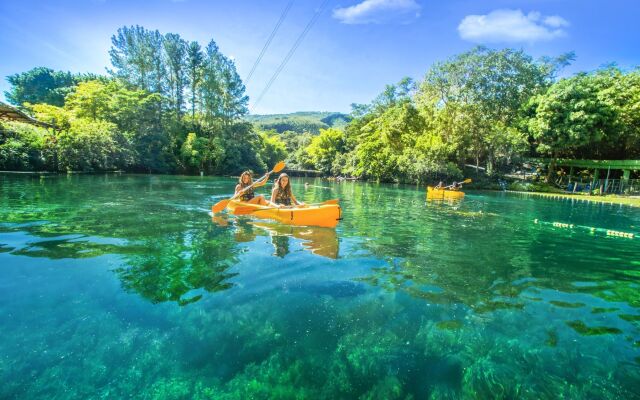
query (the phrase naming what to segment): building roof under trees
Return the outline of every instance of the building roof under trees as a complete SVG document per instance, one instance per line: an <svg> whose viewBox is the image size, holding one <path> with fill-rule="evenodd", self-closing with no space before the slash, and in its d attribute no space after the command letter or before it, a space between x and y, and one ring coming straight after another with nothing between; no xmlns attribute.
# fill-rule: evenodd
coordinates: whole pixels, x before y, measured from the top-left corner
<svg viewBox="0 0 640 400"><path fill-rule="evenodd" d="M16 108L7 104L0 102L0 121L14 121L26 123L42 127L49 128L56 128L55 126L44 122L39 121Z"/></svg>

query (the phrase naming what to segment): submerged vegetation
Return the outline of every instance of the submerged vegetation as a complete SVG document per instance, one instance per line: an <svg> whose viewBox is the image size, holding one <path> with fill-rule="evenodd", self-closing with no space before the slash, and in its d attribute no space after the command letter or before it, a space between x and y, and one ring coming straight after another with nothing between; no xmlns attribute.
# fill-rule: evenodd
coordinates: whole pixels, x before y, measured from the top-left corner
<svg viewBox="0 0 640 400"><path fill-rule="evenodd" d="M337 231L295 228L238 218L209 219L210 196L226 195L235 186L233 179L111 174L50 176L0 176L0 264L6 278L0 298L0 373L2 398L57 397L128 397L138 393L156 399L335 398L499 398L551 399L562 398L640 398L636 386L640 377L638 324L640 301L637 285L638 247L633 241L547 228L530 222L535 218L551 220L559 215L570 215L578 223L601 223L620 231L639 224L634 211L615 207L515 199L499 195L472 195L460 206L423 205L424 191L406 187L357 182L324 184L349 204L339 228L340 254L333 250L338 243ZM301 198L310 202L329 191L310 187ZM409 201L414 207L397 207Z"/></svg>
<svg viewBox="0 0 640 400"><path fill-rule="evenodd" d="M319 170L326 174L354 176L377 181L421 182L444 178L460 178L466 164L484 168L489 176L512 168L526 157L609 159L628 159L640 156L640 70L622 71L616 65L558 80L558 73L573 60L573 53L536 60L522 51L479 47L431 66L419 82L406 78L388 87L369 104L353 104L351 114L306 112L270 116L248 115L246 90L232 60L222 54L213 39L203 48L198 42L188 42L176 34L165 34L137 26L121 28L112 38L109 76L75 75L40 67L7 78L12 87L5 98L44 121L57 125L57 131L4 122L0 127L0 169L11 170L87 171L120 170L149 172L227 174L247 169L264 170L275 161L286 158L289 167ZM553 161L548 171L551 178L554 168Z"/></svg>

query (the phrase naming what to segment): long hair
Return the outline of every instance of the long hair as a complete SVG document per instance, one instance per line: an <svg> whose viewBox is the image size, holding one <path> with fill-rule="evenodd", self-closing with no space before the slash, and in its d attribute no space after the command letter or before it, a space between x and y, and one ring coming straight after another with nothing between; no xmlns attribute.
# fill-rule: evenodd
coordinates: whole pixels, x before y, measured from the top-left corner
<svg viewBox="0 0 640 400"><path fill-rule="evenodd" d="M289 176L285 173L283 173L279 175L279 176L275 181L278 192L285 192L290 199L292 196L291 184ZM288 177L287 184L284 188L281 187L280 182L281 178L284 178L282 177Z"/></svg>
<svg viewBox="0 0 640 400"><path fill-rule="evenodd" d="M250 185L252 182L252 173L250 170L246 170L241 174L239 178L239 182L240 186L244 187ZM250 179L249 183L245 185L243 181L243 177L246 175L248 175Z"/></svg>

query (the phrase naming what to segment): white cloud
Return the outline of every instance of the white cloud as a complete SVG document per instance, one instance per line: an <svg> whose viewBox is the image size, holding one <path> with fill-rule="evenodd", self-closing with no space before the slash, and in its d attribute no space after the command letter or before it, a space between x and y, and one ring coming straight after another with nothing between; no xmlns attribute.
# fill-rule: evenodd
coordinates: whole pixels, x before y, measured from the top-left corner
<svg viewBox="0 0 640 400"><path fill-rule="evenodd" d="M519 42L531 42L551 40L566 35L564 28L568 26L569 22L559 16L543 16L538 12L531 12L525 15L521 10L513 10L504 9L493 11L485 15L467 15L458 26L458 32L463 39L475 42L491 43L504 42L514 43Z"/></svg>
<svg viewBox="0 0 640 400"><path fill-rule="evenodd" d="M569 26L569 24L566 20L559 16L546 16L544 20L544 24L550 27L557 28Z"/></svg>
<svg viewBox="0 0 640 400"><path fill-rule="evenodd" d="M357 24L380 23L398 22L405 23L419 17L421 6L414 0L364 0L357 4L349 7L338 8L333 10L333 17L343 23L348 24Z"/></svg>

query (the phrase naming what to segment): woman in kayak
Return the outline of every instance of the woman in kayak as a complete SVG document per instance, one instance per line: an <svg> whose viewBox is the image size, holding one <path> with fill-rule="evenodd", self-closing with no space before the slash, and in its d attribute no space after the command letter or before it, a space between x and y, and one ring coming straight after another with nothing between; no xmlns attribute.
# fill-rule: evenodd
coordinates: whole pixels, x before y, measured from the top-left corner
<svg viewBox="0 0 640 400"><path fill-rule="evenodd" d="M253 184L252 178L252 174L250 171L246 171L241 174L239 179L239 183L235 186L235 195L241 193L238 198L239 200L253 204L266 205L270 205L268 201L261 195L255 195L254 188L256 188L264 185L268 179L268 175L265 176L265 178L255 183L250 189L244 190Z"/></svg>
<svg viewBox="0 0 640 400"><path fill-rule="evenodd" d="M272 192L271 202L274 203L278 206L304 205L304 203L298 201L293 194L291 188L289 177L286 173L282 173L275 182L275 186Z"/></svg>
<svg viewBox="0 0 640 400"><path fill-rule="evenodd" d="M462 184L455 181L452 184L452 185L446 187L445 189L448 190L455 191L459 190L462 186Z"/></svg>

